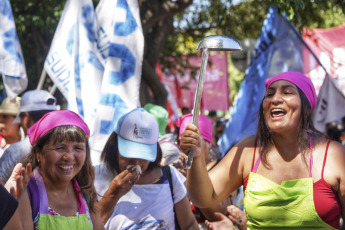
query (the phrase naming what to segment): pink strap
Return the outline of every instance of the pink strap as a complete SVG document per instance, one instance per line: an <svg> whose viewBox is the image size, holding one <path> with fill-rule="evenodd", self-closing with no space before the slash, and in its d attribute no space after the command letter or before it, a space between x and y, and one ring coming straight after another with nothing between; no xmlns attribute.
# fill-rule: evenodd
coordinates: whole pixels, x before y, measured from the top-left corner
<svg viewBox="0 0 345 230"><path fill-rule="evenodd" d="M259 156L255 164L253 170L252 168L252 172L256 173L258 167L261 160L261 155L259 152Z"/></svg>
<svg viewBox="0 0 345 230"><path fill-rule="evenodd" d="M310 169L309 178L313 177L312 176L312 171L311 173L312 169L313 162L312 147L312 139L311 134L308 134L309 138L310 150L310 161L309 159L310 163Z"/></svg>
<svg viewBox="0 0 345 230"><path fill-rule="evenodd" d="M43 179L38 170L38 168L35 168L33 172L34 172L34 177L40 192L40 213L43 214L48 214L48 202L47 195ZM86 212L85 204L81 193L80 188L75 178L73 178L72 181L74 188L75 191L77 195L78 203L78 208L79 214L85 214Z"/></svg>
<svg viewBox="0 0 345 230"><path fill-rule="evenodd" d="M78 208L79 214L85 214L86 212L85 204L81 193L80 188L78 184L76 179L74 177L72 181L72 182L74 186L74 188L78 198Z"/></svg>
<svg viewBox="0 0 345 230"><path fill-rule="evenodd" d="M311 173L313 163L312 148L312 138L310 134L309 133L309 137L310 151L311 151L310 156L310 161L309 159L310 163L309 176L310 179L312 176L312 171ZM252 172L256 173L258 167L261 160L261 153L259 153L259 156L257 160L253 169L252 168ZM255 153L254 154L255 156Z"/></svg>

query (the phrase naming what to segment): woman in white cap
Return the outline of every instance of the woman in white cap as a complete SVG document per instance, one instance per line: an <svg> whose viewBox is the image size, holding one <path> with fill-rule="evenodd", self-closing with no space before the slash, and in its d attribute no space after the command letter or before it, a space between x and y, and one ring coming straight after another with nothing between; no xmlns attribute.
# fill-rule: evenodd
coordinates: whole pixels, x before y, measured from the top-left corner
<svg viewBox="0 0 345 230"><path fill-rule="evenodd" d="M186 193L184 183L185 179L174 167L170 166L160 167L160 162L162 157L162 153L158 144L159 129L155 118L150 114L141 108L137 108L123 115L119 120L116 129L109 138L101 155L101 160L104 164L95 169L96 177L95 184L96 190L101 196L99 204L102 219L107 229L198 229L197 223L192 213Z"/></svg>

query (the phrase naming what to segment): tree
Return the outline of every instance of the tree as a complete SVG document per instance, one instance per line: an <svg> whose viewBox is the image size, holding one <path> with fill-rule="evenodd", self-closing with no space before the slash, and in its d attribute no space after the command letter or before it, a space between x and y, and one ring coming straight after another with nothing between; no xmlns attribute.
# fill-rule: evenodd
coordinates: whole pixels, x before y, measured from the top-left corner
<svg viewBox="0 0 345 230"><path fill-rule="evenodd" d="M195 45L208 34L225 34L233 36L240 40L247 38L258 38L263 22L270 4L276 5L282 13L286 12L287 16L296 26L300 31L304 26L311 28L325 28L335 26L345 22L344 14L340 11L345 10L345 3L340 0L332 0L328 1L318 0L311 1L307 0L266 0L244 0L235 6L231 0L138 0L139 4L143 30L145 38L145 45L142 75L142 84L140 92L141 104L143 105L150 102L166 106L166 100L167 94L164 88L156 76L155 67L158 61L169 67L169 62L166 58L172 56L178 59L184 54L196 54ZM11 1L19 38L21 43L29 79L28 89L36 88L43 66L44 61L47 54L66 0L27 0L24 5L22 1ZM93 0L95 7L100 0ZM188 61L183 64L188 66ZM151 89L152 95L148 89Z"/></svg>

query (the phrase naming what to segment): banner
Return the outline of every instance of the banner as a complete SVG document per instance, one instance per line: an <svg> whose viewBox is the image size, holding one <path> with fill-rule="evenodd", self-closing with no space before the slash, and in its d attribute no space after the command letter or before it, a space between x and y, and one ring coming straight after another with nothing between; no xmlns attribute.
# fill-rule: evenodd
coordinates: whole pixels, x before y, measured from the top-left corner
<svg viewBox="0 0 345 230"><path fill-rule="evenodd" d="M334 83L339 87L343 94L345 94L345 39L344 41L345 33L345 24L332 28L324 29L314 29L312 30L304 28L303 31L303 39L313 51L318 58L329 75L334 79ZM318 93L322 84L325 76L323 68L321 66L317 66L317 68L311 72L310 77L314 84ZM310 62L314 65L313 61L314 59L312 56L308 55L304 58L309 60L304 61L307 66Z"/></svg>
<svg viewBox="0 0 345 230"><path fill-rule="evenodd" d="M345 96L341 91L336 85L334 81L331 77L327 75L324 80L318 96L318 103L313 113L313 119L315 127L320 131L327 134L326 128L326 124L333 121L338 120L345 116Z"/></svg>
<svg viewBox="0 0 345 230"><path fill-rule="evenodd" d="M91 137L90 141L93 149L100 152L103 148L106 141L115 128L119 117L130 110L140 106L139 95L144 45L144 38L141 25L138 2L135 0L101 0L96 9L97 20L99 24L98 33L98 44L103 56L106 60L101 90L101 95L100 102L97 108L97 115L95 125L95 135Z"/></svg>
<svg viewBox="0 0 345 230"><path fill-rule="evenodd" d="M26 89L28 82L25 66L24 60L19 40L17 34L15 24L11 7L9 0L1 0L0 3L0 74L2 74L3 81L7 96L11 98L15 97Z"/></svg>
<svg viewBox="0 0 345 230"><path fill-rule="evenodd" d="M298 32L292 24L285 18L279 15L276 8L270 7L266 18L264 22L260 36L257 42L254 55L249 66L246 70L244 79L242 83L234 105L231 117L227 123L223 135L218 141L219 146L223 156L227 153L232 146L246 137L256 133L258 113L260 104L263 98L265 89L265 80L272 77L281 72L292 71L302 72L308 76L319 63L315 56L307 46ZM309 58L311 65L305 65L305 54L313 58L312 62Z"/></svg>
<svg viewBox="0 0 345 230"><path fill-rule="evenodd" d="M156 68L156 72L159 79L162 83L167 92L168 96L167 97L167 110L169 114L169 116L167 126L172 131L170 132L174 132L175 130L175 125L174 123L179 116L178 105L176 99L180 97L179 92L175 92L175 97L170 90L169 86L164 82L162 81L163 75L162 77L162 72L160 68L159 64L157 64L155 70Z"/></svg>
<svg viewBox="0 0 345 230"><path fill-rule="evenodd" d="M88 125L92 133L96 115L96 109L100 99L100 92L104 68L104 61L98 49L96 36L97 26L93 5L91 0L67 0L57 28L48 54L45 61L44 67L50 77L67 100L68 104L68 109L78 113Z"/></svg>
<svg viewBox="0 0 345 230"><path fill-rule="evenodd" d="M209 65L206 68L202 99L202 110L222 110L224 111L229 109L229 98L228 81L227 58L226 52L219 52L211 51L208 60ZM163 75L162 82L169 87L170 91L178 101L179 107L187 107L191 110L193 109L195 93L196 91L199 75L202 56L199 53L198 57L188 59L190 66L197 68L196 76L192 78L191 70L187 69L181 74L176 71L163 71ZM176 92L180 89L181 95ZM175 83L177 78L177 84Z"/></svg>

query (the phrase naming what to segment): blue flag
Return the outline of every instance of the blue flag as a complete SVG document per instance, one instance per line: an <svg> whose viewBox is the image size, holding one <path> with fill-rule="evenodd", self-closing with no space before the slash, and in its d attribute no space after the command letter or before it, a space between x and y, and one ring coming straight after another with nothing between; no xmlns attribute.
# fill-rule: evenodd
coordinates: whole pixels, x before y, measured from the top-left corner
<svg viewBox="0 0 345 230"><path fill-rule="evenodd" d="M314 54L311 55L315 58L314 64L304 65L304 58L305 52L312 53L309 48L303 40L299 32L295 29L294 25L285 18L281 16L277 13L277 9L271 6L264 22L260 36L257 42L254 55L249 66L246 70L244 79L240 87L231 117L228 122L222 136L217 143L223 156L229 151L231 147L241 140L248 136L256 134L259 107L264 95L265 89L265 80L274 76L279 73L289 71L295 71L305 73L307 76L319 63Z"/></svg>
<svg viewBox="0 0 345 230"><path fill-rule="evenodd" d="M8 97L13 98L15 97L26 89L28 81L23 57L21 48L17 34L11 6L9 0L1 0L0 3L0 72L2 75L5 89Z"/></svg>

